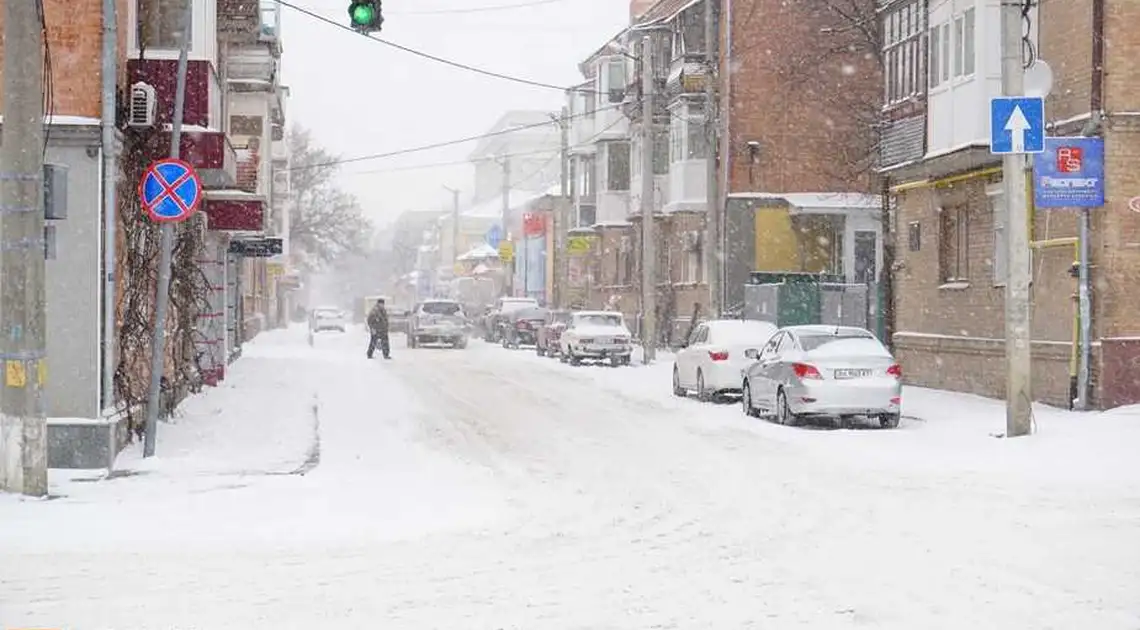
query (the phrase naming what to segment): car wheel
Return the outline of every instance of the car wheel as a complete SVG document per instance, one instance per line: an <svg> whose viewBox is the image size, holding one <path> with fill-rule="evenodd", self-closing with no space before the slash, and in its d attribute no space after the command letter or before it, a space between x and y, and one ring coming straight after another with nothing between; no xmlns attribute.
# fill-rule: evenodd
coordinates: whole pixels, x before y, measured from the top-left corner
<svg viewBox="0 0 1140 630"><path fill-rule="evenodd" d="M799 417L791 411L787 401L786 395L781 388L777 395L777 422L781 424L792 427L798 426L800 422Z"/></svg>
<svg viewBox="0 0 1140 630"><path fill-rule="evenodd" d="M580 366L582 363L582 359L571 352L569 355L569 363L573 366Z"/></svg>
<svg viewBox="0 0 1140 630"><path fill-rule="evenodd" d="M702 371L698 370L697 375L697 399L703 402L708 402L712 400L712 393L707 390Z"/></svg>
<svg viewBox="0 0 1140 630"><path fill-rule="evenodd" d="M880 427L886 429L893 429L898 427L900 422L901 414L897 413L886 413L880 415L879 418Z"/></svg>
<svg viewBox="0 0 1140 630"><path fill-rule="evenodd" d="M745 380L742 387L742 393L741 400L744 414L750 417L759 417L760 413L754 406L749 382Z"/></svg>
<svg viewBox="0 0 1140 630"><path fill-rule="evenodd" d="M536 352L537 356L542 357L546 354L544 350L541 345L536 344L535 349L536 347Z"/></svg>
<svg viewBox="0 0 1140 630"><path fill-rule="evenodd" d="M679 371L676 365L673 366L672 383L673 395L682 398L687 396L686 390L681 386L679 378Z"/></svg>

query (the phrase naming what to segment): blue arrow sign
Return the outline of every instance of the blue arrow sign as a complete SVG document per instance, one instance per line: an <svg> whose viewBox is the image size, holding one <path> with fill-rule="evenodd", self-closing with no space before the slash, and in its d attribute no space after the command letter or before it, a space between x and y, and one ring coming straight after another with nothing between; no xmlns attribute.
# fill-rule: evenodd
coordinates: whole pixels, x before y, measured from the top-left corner
<svg viewBox="0 0 1140 630"><path fill-rule="evenodd" d="M1037 97L998 97L991 100L990 115L990 145L992 154L1015 154L1040 153L1044 151L1045 124L1044 117L1044 99Z"/></svg>
<svg viewBox="0 0 1140 630"><path fill-rule="evenodd" d="M502 240L503 236L501 227L497 224L494 224L486 233L484 237L487 244L493 248L497 248Z"/></svg>
<svg viewBox="0 0 1140 630"><path fill-rule="evenodd" d="M153 221L160 222L178 222L186 220L195 212L201 202L202 188L198 175L190 165L180 160L169 158L154 162L144 172L139 185L139 196L141 204Z"/></svg>

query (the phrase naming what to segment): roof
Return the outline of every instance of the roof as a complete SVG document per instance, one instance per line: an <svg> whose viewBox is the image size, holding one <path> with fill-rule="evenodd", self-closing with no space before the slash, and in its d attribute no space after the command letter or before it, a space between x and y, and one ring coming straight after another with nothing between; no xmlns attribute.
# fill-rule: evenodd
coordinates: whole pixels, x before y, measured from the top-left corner
<svg viewBox="0 0 1140 630"><path fill-rule="evenodd" d="M620 55L619 52L611 50L611 46L615 44L622 45L624 37L629 33L629 28L624 28L606 41L603 45L596 49L582 61L578 64L579 70L585 79L590 79L594 78L593 65L600 57L609 56Z"/></svg>
<svg viewBox="0 0 1140 630"><path fill-rule="evenodd" d="M813 211L858 210L880 209L882 205L881 196L872 194L844 192L786 193L740 192L742 193L731 193L727 196L732 199L750 199L759 201L764 205L787 205L799 210L809 212Z"/></svg>
<svg viewBox="0 0 1140 630"><path fill-rule="evenodd" d="M512 110L504 113L491 127L486 133L493 134L482 138L468 156L469 161L475 161L495 157L492 147L503 142L504 139L521 134L531 134L537 136L544 136L553 135L555 140L560 141L561 132L558 126L557 118L551 112L544 110ZM529 127L516 133L500 133L516 127Z"/></svg>
<svg viewBox="0 0 1140 630"><path fill-rule="evenodd" d="M548 195L560 194L561 184L540 192L511 189L509 195L509 210L519 209L533 201ZM498 218L503 215L503 197L501 195L495 198L472 207L462 212L463 216L473 217Z"/></svg>
<svg viewBox="0 0 1140 630"><path fill-rule="evenodd" d="M862 328L850 326L838 326L815 324L810 325L804 325L788 326L783 329L795 333L818 334L854 334L856 333L874 336L870 331Z"/></svg>
<svg viewBox="0 0 1140 630"><path fill-rule="evenodd" d="M637 26L647 26L653 24L659 24L668 22L677 17L680 13L701 3L704 0L660 0L649 8L638 21Z"/></svg>

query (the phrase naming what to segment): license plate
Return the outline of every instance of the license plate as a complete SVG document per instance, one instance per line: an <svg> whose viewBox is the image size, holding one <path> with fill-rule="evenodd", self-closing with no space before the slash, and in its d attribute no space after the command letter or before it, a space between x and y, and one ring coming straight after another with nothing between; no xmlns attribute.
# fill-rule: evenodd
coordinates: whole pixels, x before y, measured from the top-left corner
<svg viewBox="0 0 1140 630"><path fill-rule="evenodd" d="M868 369L836 369L833 376L837 379L847 379L867 377L872 374L872 370Z"/></svg>
<svg viewBox="0 0 1140 630"><path fill-rule="evenodd" d="M612 344L613 340L609 338L596 338L595 343L599 345L608 345Z"/></svg>

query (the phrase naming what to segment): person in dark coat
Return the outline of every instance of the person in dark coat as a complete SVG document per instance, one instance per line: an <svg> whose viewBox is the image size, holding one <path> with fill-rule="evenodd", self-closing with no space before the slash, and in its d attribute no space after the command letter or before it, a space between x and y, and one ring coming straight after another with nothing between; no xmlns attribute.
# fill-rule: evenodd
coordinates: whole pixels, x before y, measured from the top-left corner
<svg viewBox="0 0 1140 630"><path fill-rule="evenodd" d="M367 322L370 332L370 340L367 353L367 357L371 359L378 345L384 358L390 360L389 324L389 320L383 299L379 299L370 311L367 318Z"/></svg>

